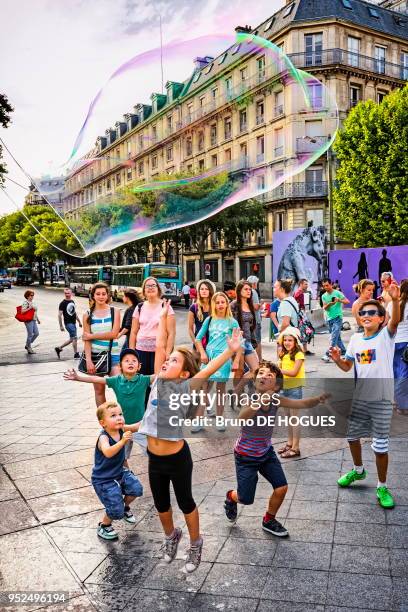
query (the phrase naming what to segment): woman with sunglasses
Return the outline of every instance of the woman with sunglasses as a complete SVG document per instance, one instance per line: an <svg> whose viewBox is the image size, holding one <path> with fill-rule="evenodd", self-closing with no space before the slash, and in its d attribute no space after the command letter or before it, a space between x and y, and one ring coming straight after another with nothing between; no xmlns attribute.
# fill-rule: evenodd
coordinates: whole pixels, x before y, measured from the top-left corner
<svg viewBox="0 0 408 612"><path fill-rule="evenodd" d="M37 312L37 307L33 301L34 295L34 291L30 290L26 290L24 294L24 300L22 304L21 311L22 313L26 313L30 310L34 310L34 314L32 320L28 321L25 321L27 336L25 347L28 354L34 354L35 352L32 348L32 344L36 339L39 335L39 331L38 326L40 323Z"/></svg>
<svg viewBox="0 0 408 612"><path fill-rule="evenodd" d="M160 318L162 307L162 291L156 278L152 277L147 277L142 284L142 293L144 301L138 304L134 310L129 341L129 347L137 350L141 366L140 373L146 375L150 375L154 373L155 369L156 339L159 327ZM173 309L169 305L167 320L167 331L166 360L172 352L175 338L175 318Z"/></svg>

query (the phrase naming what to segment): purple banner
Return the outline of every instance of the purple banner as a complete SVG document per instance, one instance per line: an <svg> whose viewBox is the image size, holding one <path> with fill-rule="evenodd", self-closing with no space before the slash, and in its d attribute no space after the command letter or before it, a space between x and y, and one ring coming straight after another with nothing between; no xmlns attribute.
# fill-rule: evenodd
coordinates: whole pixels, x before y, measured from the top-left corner
<svg viewBox="0 0 408 612"><path fill-rule="evenodd" d="M278 279L289 278L293 279L297 285L299 279L306 278L309 282L309 288L312 292L312 296L316 297L318 281L324 276L324 272L326 257L326 252L325 227L311 227L277 232L273 232L273 281Z"/></svg>
<svg viewBox="0 0 408 612"><path fill-rule="evenodd" d="M374 298L380 294L380 277L383 272L392 272L394 278L399 282L403 279L408 277L408 245L401 246L353 249L330 251L329 256L329 275L332 281L338 282L342 292L350 299L351 303L357 298L351 286L366 278L372 279L375 284Z"/></svg>

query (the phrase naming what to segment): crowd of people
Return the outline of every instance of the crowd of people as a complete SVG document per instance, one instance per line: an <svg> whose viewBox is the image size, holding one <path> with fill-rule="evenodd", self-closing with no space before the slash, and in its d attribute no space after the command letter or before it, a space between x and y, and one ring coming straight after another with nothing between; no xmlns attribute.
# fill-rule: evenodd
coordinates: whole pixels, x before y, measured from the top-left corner
<svg viewBox="0 0 408 612"><path fill-rule="evenodd" d="M121 321L119 309L113 307L109 286L98 281L91 289L89 309L80 321L70 289L66 288L58 310L58 324L68 332L68 340L54 349L58 356L70 343L79 362L78 370L70 369L64 375L65 380L93 383L100 431L96 442L92 484L105 510L97 529L98 536L109 541L119 538L112 521L123 519L135 523L131 503L143 494L143 487L128 465L134 442L147 454L150 489L164 531L164 560L170 563L175 557L183 531L174 524L170 496L170 484L186 521L190 542L186 557L185 572L193 572L200 563L203 541L199 526L199 514L192 491L193 462L184 428L163 429L163 420L169 407L168 395L163 395L164 382L180 397L191 398L195 390L212 391L216 397L213 416L204 402L196 406L191 420L191 401L180 402L179 413L187 423L193 421L189 431L193 435L205 430L207 416L216 418L218 432L223 433L224 397L226 385L232 378L237 403L231 408L239 412L240 432L233 448L238 487L226 492L224 507L227 520L236 521L238 504L253 504L259 473L271 484L272 492L261 524L263 529L279 537L288 536L288 530L275 518L289 488L283 469L272 444L273 424L256 425L257 416L274 416L280 406L289 416L327 401L327 394L304 398L305 365L314 331L304 306L309 282L302 278L295 291L291 280L281 279L274 283L274 302L261 304L257 277L253 276L237 284L233 301L208 279L199 280L192 295L189 283L183 287L191 346L175 347L176 319L172 306L163 297L159 283L151 276L142 283L142 301L133 290L126 291L124 301L127 308ZM338 486L345 487L365 478L367 473L362 461L361 438L371 437L378 475L376 497L383 508L392 508L395 502L387 484L387 474L390 425L394 407L403 414L408 414L408 279L398 283L385 275L382 294L378 300L372 299L374 283L366 278L359 282L352 311L357 327L347 347L342 342L343 308L350 301L328 278L323 281L322 303L330 333L329 347L323 359L347 372L354 368L356 387L347 437L353 462L353 469L338 479ZM38 335L38 310L34 301L34 291L27 289L21 311L32 311L34 317L25 323L27 330L26 351L32 352L32 343ZM277 362L262 360L262 317L269 318L277 344ZM277 452L284 459L298 458L300 454L300 426L289 424L287 440ZM244 388L251 398L262 393L263 401L243 406L240 401ZM78 353L77 324L83 327L84 353ZM115 392L116 402L106 401L106 386ZM125 343L121 347L119 340L124 335ZM277 393L280 402L273 401Z"/></svg>

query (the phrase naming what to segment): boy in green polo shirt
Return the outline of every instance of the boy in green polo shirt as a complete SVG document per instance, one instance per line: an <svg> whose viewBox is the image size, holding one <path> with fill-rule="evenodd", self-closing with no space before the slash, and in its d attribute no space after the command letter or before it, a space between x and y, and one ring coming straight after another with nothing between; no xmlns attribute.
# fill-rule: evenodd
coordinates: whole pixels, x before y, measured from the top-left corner
<svg viewBox="0 0 408 612"><path fill-rule="evenodd" d="M64 380L68 380L105 385L113 389L124 416L125 424L132 424L141 421L144 415L145 409L145 397L146 391L151 382L151 376L139 374L140 364L137 353L134 349L128 348L122 351L120 359L121 374L115 376L105 377L82 375L73 369L64 373ZM145 453L147 445L145 436L137 432L133 434L133 440L127 443L125 449L125 467L128 467L127 461L131 454L134 440L142 447Z"/></svg>
<svg viewBox="0 0 408 612"><path fill-rule="evenodd" d="M346 352L346 348L342 341L341 334L343 319L343 305L348 304L349 300L345 297L343 293L333 288L332 282L328 277L322 281L322 287L325 291L321 298L326 315L329 329L331 336L330 347L338 347L344 356ZM322 358L327 363L332 362L328 350Z"/></svg>

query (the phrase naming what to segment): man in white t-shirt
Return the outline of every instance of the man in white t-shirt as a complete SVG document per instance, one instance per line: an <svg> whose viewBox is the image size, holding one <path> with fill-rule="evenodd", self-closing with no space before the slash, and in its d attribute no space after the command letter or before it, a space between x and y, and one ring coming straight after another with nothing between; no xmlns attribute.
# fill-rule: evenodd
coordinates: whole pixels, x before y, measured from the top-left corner
<svg viewBox="0 0 408 612"><path fill-rule="evenodd" d="M188 309L189 309L190 303L190 287L187 280L182 288L182 293L184 298L185 304L185 308Z"/></svg>
<svg viewBox="0 0 408 612"><path fill-rule="evenodd" d="M388 293L393 306L388 324L384 326L386 314L384 307L376 300L369 300L361 304L358 314L364 329L363 334L353 333L344 358L339 347L331 347L330 352L331 359L344 371L348 371L355 367L356 379L356 389L354 393L348 433L348 440L354 464L353 469L338 480L339 487L349 487L354 481L364 479L367 475L362 459L361 438L373 436L371 447L375 454L378 477L377 496L380 505L385 508L393 508L395 503L386 483L388 460L389 435L393 408L393 385L394 381L393 364L395 337L399 320L399 289L397 285L390 285Z"/></svg>

